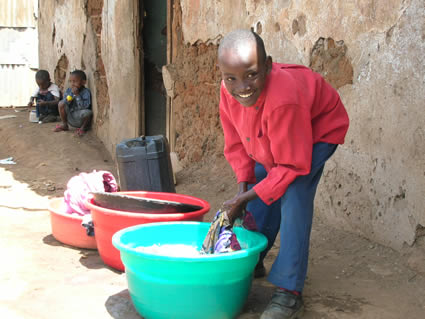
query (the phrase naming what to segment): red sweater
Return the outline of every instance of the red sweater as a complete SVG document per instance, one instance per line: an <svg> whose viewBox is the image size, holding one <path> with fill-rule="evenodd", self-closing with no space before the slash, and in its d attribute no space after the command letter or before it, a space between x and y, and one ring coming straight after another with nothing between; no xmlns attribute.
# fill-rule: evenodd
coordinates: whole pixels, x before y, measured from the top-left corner
<svg viewBox="0 0 425 319"><path fill-rule="evenodd" d="M224 155L232 167L236 175L238 183L243 182L256 183L254 171L255 162L261 163L268 172L267 177L254 187L255 192L268 205L280 198L297 176L309 174L311 168L313 143L324 142L335 144L343 144L349 124L348 116L337 92L318 74L303 66L273 63L272 71L267 77L265 86L255 105L250 107L245 107L229 94L222 81L221 87L220 106L220 114L225 140Z"/></svg>

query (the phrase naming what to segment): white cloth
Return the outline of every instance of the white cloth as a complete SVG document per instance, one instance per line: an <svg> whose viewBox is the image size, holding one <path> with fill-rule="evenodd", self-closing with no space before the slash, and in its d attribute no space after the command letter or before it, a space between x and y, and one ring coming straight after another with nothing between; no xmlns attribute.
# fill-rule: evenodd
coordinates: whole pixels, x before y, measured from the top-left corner
<svg viewBox="0 0 425 319"><path fill-rule="evenodd" d="M60 93L59 89L57 85L53 83L51 83L47 90L50 91L53 96L60 98ZM37 97L39 93L40 89L38 87L34 92L32 96L33 97Z"/></svg>

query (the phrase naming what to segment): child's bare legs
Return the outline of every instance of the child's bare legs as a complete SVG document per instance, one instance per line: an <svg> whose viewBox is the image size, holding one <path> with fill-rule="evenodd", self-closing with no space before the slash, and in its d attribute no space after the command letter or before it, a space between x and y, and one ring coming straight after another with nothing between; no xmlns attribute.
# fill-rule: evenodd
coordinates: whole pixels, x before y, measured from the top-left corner
<svg viewBox="0 0 425 319"><path fill-rule="evenodd" d="M85 112L85 114L86 115L82 116L82 123L80 127L76 130L76 134L81 137L82 136L85 134L88 129L89 129L92 117L92 113L90 110L89 112ZM86 111L88 111L87 109Z"/></svg>
<svg viewBox="0 0 425 319"><path fill-rule="evenodd" d="M62 125L57 125L55 129L54 128L54 132L65 131L69 130L67 119L67 116L65 108L65 103L62 101L60 101L58 105L59 113L62 121Z"/></svg>
<svg viewBox="0 0 425 319"><path fill-rule="evenodd" d="M87 131L90 125L91 120L92 116L91 114L83 118L83 122L80 128L80 130L85 131L83 132Z"/></svg>

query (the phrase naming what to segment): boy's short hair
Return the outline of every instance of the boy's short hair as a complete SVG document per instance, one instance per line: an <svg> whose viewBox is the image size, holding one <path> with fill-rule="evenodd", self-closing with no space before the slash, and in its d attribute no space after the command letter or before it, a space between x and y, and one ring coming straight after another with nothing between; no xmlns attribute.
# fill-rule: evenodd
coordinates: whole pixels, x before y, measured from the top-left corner
<svg viewBox="0 0 425 319"><path fill-rule="evenodd" d="M82 80L86 81L87 79L85 72L81 70L75 70L73 71L69 74L74 75L78 77Z"/></svg>
<svg viewBox="0 0 425 319"><path fill-rule="evenodd" d="M50 81L50 76L48 71L46 70L38 70L35 75L35 79L37 80L46 81L46 82Z"/></svg>
<svg viewBox="0 0 425 319"><path fill-rule="evenodd" d="M222 53L222 52L228 49L232 49L237 48L239 44L244 44L249 41L255 41L256 43L259 56L265 60L267 56L263 40L259 35L252 30L240 29L232 31L223 37L219 44L218 53L219 57Z"/></svg>

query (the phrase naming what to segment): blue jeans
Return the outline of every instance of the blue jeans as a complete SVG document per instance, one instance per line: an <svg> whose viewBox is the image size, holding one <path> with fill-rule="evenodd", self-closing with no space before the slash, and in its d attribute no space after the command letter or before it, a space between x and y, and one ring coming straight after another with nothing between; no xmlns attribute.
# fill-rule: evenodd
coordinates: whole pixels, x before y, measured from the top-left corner
<svg viewBox="0 0 425 319"><path fill-rule="evenodd" d="M307 272L309 245L313 214L313 206L316 190L324 168L325 163L335 152L337 145L325 143L318 143L313 145L311 172L307 175L298 177L290 184L285 193L279 200L268 206L259 198L249 202L246 209L253 214L258 230L268 238L268 245L266 249L260 256L261 262L272 246L280 229L280 246L278 254L269 273L268 280L276 286L291 290L302 292ZM255 169L255 173L258 183L268 174L263 166L257 162ZM254 184L248 186L252 188Z"/></svg>

